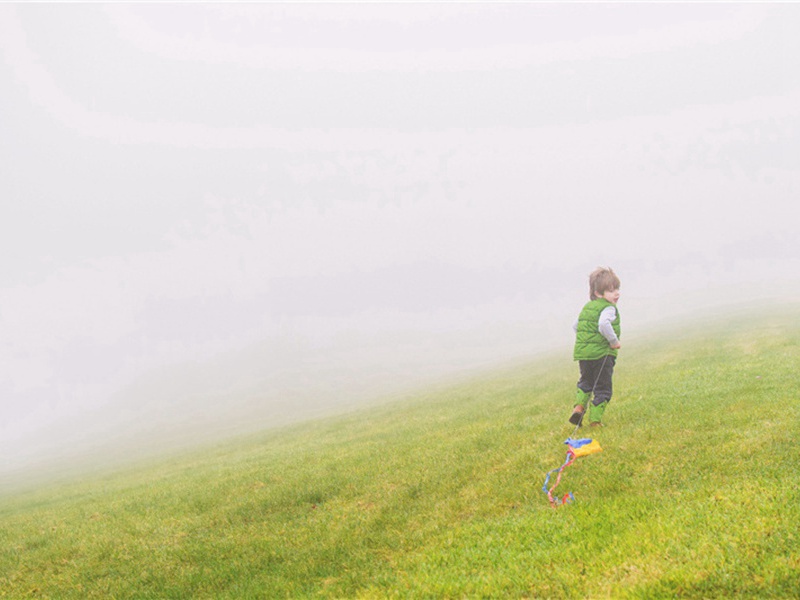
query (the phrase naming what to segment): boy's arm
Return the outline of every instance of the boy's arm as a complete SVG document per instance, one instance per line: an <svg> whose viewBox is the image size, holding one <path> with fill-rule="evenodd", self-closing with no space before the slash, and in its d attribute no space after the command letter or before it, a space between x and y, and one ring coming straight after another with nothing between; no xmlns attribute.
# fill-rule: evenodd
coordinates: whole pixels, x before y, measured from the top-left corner
<svg viewBox="0 0 800 600"><path fill-rule="evenodd" d="M607 306L601 313L598 322L598 327L600 332L609 343L610 347L614 349L620 348L621 344L611 324L616 317L616 309L612 306Z"/></svg>

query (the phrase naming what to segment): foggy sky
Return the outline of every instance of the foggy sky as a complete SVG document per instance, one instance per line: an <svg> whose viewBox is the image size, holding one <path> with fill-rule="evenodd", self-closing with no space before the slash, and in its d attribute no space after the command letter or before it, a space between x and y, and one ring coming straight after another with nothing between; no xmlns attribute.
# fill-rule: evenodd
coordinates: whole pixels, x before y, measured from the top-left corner
<svg viewBox="0 0 800 600"><path fill-rule="evenodd" d="M121 436L194 436L186 425L267 427L332 405L345 406L451 373L570 346L570 322L587 297L586 276L597 265L612 265L623 279L621 309L630 335L671 315L689 315L740 300L787 298L798 291L800 245L796 236L800 174L800 6L792 4L419 4L43 4L0 4L0 189L3 201L0 321L0 471Z"/></svg>

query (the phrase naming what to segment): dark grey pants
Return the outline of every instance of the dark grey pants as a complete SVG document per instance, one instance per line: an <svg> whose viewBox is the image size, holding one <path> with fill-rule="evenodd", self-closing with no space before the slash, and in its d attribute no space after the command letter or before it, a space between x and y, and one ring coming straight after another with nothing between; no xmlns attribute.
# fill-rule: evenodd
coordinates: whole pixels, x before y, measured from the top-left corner
<svg viewBox="0 0 800 600"><path fill-rule="evenodd" d="M594 392L593 404L598 405L604 402L610 401L612 394L612 379L615 362L616 357L609 355L603 358L594 360L579 360L580 378L577 384L578 388L585 393Z"/></svg>

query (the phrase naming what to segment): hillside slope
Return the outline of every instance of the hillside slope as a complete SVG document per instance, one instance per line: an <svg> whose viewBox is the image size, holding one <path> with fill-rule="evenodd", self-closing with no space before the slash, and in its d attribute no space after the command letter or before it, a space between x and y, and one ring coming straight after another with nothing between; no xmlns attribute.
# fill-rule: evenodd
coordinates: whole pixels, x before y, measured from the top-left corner
<svg viewBox="0 0 800 600"><path fill-rule="evenodd" d="M78 598L444 597L783 598L800 597L800 491L799 408L797 399L799 310L762 311L758 318L707 324L686 334L627 343L617 369L615 397L607 412L607 427L595 434L605 451L580 460L566 471L560 489L574 491L575 503L553 510L541 489L545 472L562 462L576 368L563 355L450 387L441 387L394 404L275 431L103 477L0 499L0 596Z"/></svg>

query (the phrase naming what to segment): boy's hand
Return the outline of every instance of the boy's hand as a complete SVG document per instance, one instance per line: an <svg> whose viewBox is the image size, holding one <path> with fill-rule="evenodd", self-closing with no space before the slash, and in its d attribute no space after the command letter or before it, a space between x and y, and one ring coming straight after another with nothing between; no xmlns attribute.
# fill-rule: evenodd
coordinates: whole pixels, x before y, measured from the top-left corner
<svg viewBox="0 0 800 600"><path fill-rule="evenodd" d="M619 341L614 344L612 344L609 346L613 349L619 349L621 348L621 344Z"/></svg>

